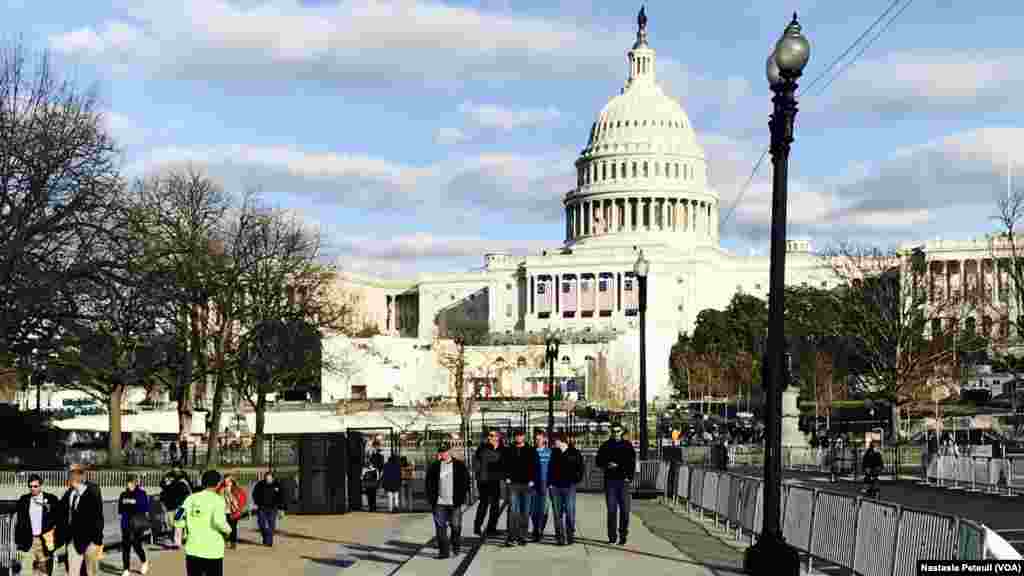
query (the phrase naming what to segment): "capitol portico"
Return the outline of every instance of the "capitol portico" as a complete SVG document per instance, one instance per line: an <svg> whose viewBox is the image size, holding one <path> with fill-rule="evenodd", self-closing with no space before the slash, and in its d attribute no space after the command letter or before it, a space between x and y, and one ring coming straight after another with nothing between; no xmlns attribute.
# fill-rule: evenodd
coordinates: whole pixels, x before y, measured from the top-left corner
<svg viewBox="0 0 1024 576"><path fill-rule="evenodd" d="M549 330L608 335L599 343L583 344L585 350L568 355L565 369L579 374L587 383L579 389L584 397L597 400L593 382L604 381L602 394L630 397L639 371L637 320L638 292L632 269L640 250L649 261L647 341L648 399L669 397L668 356L680 333L692 331L700 310L725 307L737 291L767 298L769 258L736 255L719 246L720 195L709 184L705 153L683 107L656 82L656 53L648 41L646 18L640 19L635 44L626 52L627 78L623 87L599 113L576 164L577 184L559 200L564 208L564 243L534 255L486 254L483 269L463 273L427 274L403 280L385 280L344 273L342 285L359 299L364 322L377 326L383 335L373 339L377 346L393 351L392 369L361 380L362 390L371 397L386 397L394 386L387 380L402 381L402 389L417 388L420 395L449 394L449 376L429 346L447 337L454 326L470 326L495 334L539 334ZM787 241L786 284L831 288L839 281L804 239ZM525 382L547 372L531 360L514 383L498 384L501 394L530 394ZM349 397L348 383L324 374L324 399ZM476 352L509 361L511 352L499 345ZM481 367L467 366L468 372L493 370L493 363L481 362Z"/></svg>

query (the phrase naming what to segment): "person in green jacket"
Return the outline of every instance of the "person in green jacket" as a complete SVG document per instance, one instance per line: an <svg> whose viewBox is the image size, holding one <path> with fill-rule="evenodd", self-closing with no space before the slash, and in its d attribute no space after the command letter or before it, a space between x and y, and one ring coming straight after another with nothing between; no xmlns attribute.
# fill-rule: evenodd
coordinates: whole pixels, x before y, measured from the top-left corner
<svg viewBox="0 0 1024 576"><path fill-rule="evenodd" d="M216 492L222 476L214 470L207 470L202 477L203 490L188 496L178 511L175 520L175 527L184 529L185 533L186 576L222 576L225 551L225 539L230 533L230 527L226 520L226 508L223 496Z"/></svg>

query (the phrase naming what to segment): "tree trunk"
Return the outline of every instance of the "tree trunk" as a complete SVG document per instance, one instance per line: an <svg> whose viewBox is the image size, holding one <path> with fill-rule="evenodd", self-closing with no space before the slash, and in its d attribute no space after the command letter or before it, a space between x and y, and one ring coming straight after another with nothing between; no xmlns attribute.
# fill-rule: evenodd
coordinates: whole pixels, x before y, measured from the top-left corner
<svg viewBox="0 0 1024 576"><path fill-rule="evenodd" d="M184 355L183 365L179 373L179 382L178 386L179 396L177 400L178 410L179 429L178 440L179 446L185 447L188 443L192 428L193 410L192 385L192 351L186 348ZM183 453L181 457L184 461L187 455Z"/></svg>
<svg viewBox="0 0 1024 576"><path fill-rule="evenodd" d="M889 443L894 444L899 441L900 419L901 418L900 411L900 406L895 402L890 402L891 418L891 424L889 434Z"/></svg>
<svg viewBox="0 0 1024 576"><path fill-rule="evenodd" d="M212 468L219 465L220 433L220 424L223 410L222 405L227 379L224 356L225 340L224 335L220 334L214 344L217 367L212 405L210 409L210 425L207 440L208 445L206 466Z"/></svg>
<svg viewBox="0 0 1024 576"><path fill-rule="evenodd" d="M264 462L264 434L266 401L266 394L260 390L257 394L255 421L255 433L252 447L253 461L253 465L262 465Z"/></svg>
<svg viewBox="0 0 1024 576"><path fill-rule="evenodd" d="M108 465L112 467L119 467L123 463L122 452L122 422L121 405L125 389L121 384L113 387L108 400L109 435L108 444Z"/></svg>

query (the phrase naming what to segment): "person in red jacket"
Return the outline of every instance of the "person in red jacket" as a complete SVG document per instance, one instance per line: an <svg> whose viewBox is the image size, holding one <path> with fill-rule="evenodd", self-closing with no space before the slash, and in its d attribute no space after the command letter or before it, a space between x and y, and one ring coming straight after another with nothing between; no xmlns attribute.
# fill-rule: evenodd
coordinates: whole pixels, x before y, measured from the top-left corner
<svg viewBox="0 0 1024 576"><path fill-rule="evenodd" d="M238 485L232 475L226 475L218 488L218 492L224 496L227 513L227 520L231 530L228 541L230 549L236 549L238 540L238 523L245 509L247 501L247 494L244 488Z"/></svg>

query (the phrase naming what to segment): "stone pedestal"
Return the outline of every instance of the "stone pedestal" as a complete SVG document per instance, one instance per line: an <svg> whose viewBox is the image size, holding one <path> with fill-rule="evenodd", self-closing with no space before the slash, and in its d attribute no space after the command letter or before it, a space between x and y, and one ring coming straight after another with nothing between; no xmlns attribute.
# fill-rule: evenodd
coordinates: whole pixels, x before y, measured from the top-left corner
<svg viewBox="0 0 1024 576"><path fill-rule="evenodd" d="M783 391L782 398L782 436L781 443L784 448L789 447L809 447L810 445L806 436L799 428L799 420L800 414L797 402L799 394L799 390L794 387L788 387Z"/></svg>

